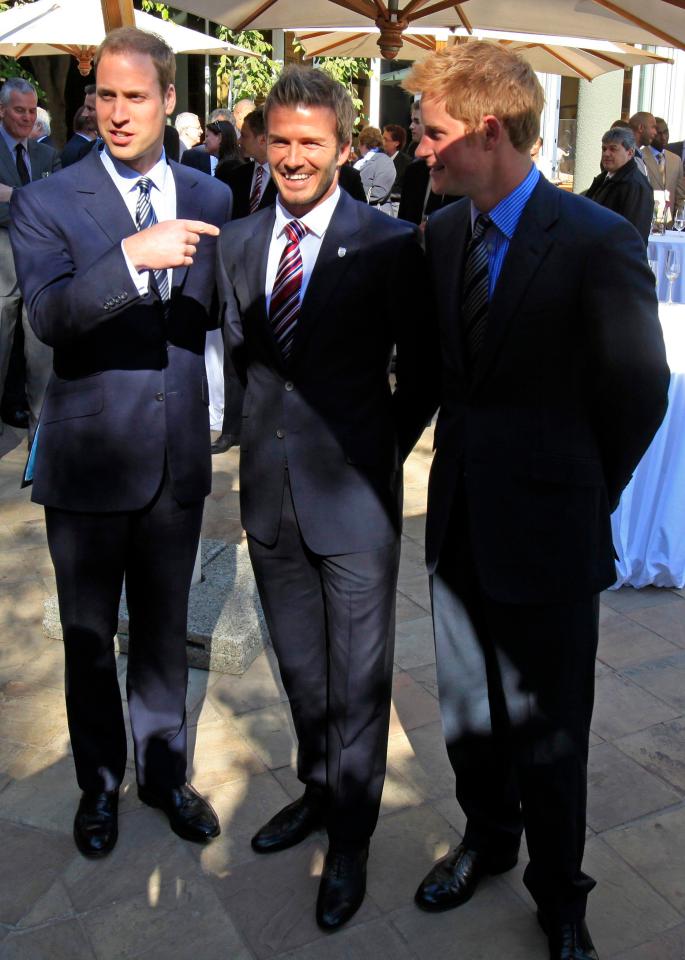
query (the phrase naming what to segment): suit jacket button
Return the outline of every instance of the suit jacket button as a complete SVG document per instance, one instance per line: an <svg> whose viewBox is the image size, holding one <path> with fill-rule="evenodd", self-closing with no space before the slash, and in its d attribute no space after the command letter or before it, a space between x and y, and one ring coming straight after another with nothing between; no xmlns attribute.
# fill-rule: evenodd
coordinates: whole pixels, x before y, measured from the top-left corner
<svg viewBox="0 0 685 960"><path fill-rule="evenodd" d="M276 437L282 440L285 436L285 431L279 428L276 432Z"/></svg>
<svg viewBox="0 0 685 960"><path fill-rule="evenodd" d="M164 399L164 394L163 392L160 392L156 393L155 398L158 401L163 401Z"/></svg>
<svg viewBox="0 0 685 960"><path fill-rule="evenodd" d="M287 391L291 391L294 389L294 385L292 381L287 381L285 384L285 390Z"/></svg>

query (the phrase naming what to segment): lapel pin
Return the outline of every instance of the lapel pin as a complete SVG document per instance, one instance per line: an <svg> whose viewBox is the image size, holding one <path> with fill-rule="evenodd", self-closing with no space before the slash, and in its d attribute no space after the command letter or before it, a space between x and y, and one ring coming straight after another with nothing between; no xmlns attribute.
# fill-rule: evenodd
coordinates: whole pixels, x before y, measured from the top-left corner
<svg viewBox="0 0 685 960"><path fill-rule="evenodd" d="M346 254L346 248L344 247L339 247L337 253L340 258L344 257Z"/></svg>

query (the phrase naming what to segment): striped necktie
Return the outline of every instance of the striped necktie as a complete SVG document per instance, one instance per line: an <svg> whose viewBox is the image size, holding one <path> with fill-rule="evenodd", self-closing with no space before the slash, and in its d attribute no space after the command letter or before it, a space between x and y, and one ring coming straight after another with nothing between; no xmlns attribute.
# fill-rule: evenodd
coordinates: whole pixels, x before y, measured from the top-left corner
<svg viewBox="0 0 685 960"><path fill-rule="evenodd" d="M284 359L288 359L291 351L300 308L300 294L302 282L303 267L299 244L307 232L307 227L294 218L285 225L287 242L281 256L272 292L269 313L270 324Z"/></svg>
<svg viewBox="0 0 685 960"><path fill-rule="evenodd" d="M249 201L249 213L252 214L258 209L261 198L261 191L264 171L262 165L257 165L254 186Z"/></svg>
<svg viewBox="0 0 685 960"><path fill-rule="evenodd" d="M158 221L150 197L150 190L152 183L151 178L143 177L138 181L139 195L137 200L135 217L137 230L141 231L155 225ZM161 300L165 302L169 300L169 286L167 270L152 270Z"/></svg>
<svg viewBox="0 0 685 960"><path fill-rule="evenodd" d="M485 336L487 324L489 285L489 255L484 235L492 221L481 213L476 219L467 252L464 273L462 300L462 327L464 334L464 341L468 358L473 362L482 346Z"/></svg>

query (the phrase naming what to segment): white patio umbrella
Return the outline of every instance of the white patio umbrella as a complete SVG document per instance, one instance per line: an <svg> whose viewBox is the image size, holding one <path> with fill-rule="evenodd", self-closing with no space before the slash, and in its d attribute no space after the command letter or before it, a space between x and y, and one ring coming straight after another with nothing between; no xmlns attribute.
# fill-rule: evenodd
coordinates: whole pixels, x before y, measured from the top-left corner
<svg viewBox="0 0 685 960"><path fill-rule="evenodd" d="M475 31L473 37L498 43L519 54L537 71L591 80L609 71L640 65L673 62L669 58L626 44L607 41L590 41L578 38ZM379 53L378 45L379 29L339 31L329 30L294 31L297 40L306 52L306 60L328 56L377 57ZM421 31L406 31L403 37L404 43L400 55L403 60L420 60L444 46L467 41L470 37L460 30L457 35L445 30L427 30Z"/></svg>
<svg viewBox="0 0 685 960"><path fill-rule="evenodd" d="M90 72L94 51L106 35L100 0L35 0L35 2L14 7L0 14L0 55L16 58L24 56L71 54L79 61L79 70L84 76ZM250 51L154 16L135 10L135 25L142 30L155 33L164 39L176 53L192 53L235 56L257 56Z"/></svg>
<svg viewBox="0 0 685 960"><path fill-rule="evenodd" d="M390 59L400 55L403 33L408 27L418 31L425 26L504 31L524 31L539 34L563 35L632 43L658 44L685 49L685 19L682 0L462 0L458 3L453 0L174 0L174 6L224 24L233 30L279 28L290 30L318 27L356 29L376 25L381 31L382 55Z"/></svg>

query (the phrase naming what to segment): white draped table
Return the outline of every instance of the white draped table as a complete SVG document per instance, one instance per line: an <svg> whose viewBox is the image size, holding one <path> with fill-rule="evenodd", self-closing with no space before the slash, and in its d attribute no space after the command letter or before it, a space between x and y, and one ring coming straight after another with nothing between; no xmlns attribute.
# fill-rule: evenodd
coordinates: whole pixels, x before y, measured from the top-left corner
<svg viewBox="0 0 685 960"><path fill-rule="evenodd" d="M680 233L669 229L664 235L650 234L648 244L648 259L657 261L657 287L658 297L661 302L667 300L668 294L668 282L665 276L665 269L666 253L669 248L679 250L681 270L680 276L673 283L673 303L685 303L685 232Z"/></svg>
<svg viewBox="0 0 685 960"><path fill-rule="evenodd" d="M669 305L661 303L659 311L671 374L668 409L664 421L636 470L612 518L612 532L617 555L617 582L614 589L627 585L639 588L649 585L682 588L685 584L685 306L678 304Z"/></svg>

